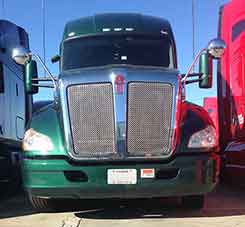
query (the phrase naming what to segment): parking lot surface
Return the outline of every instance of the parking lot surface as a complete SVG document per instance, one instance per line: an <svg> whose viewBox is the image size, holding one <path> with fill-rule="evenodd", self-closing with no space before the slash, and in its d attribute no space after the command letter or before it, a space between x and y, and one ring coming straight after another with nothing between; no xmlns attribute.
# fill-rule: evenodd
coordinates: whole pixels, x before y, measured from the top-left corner
<svg viewBox="0 0 245 227"><path fill-rule="evenodd" d="M174 226L189 227L215 226L230 227L245 227L245 194L243 188L223 186L219 186L216 190L208 195L204 209L197 211L189 210L182 208L178 199L165 199L145 200L123 201L110 201L106 200L94 201L76 201L74 202L62 201L62 212L51 212L41 213L37 212L32 209L23 193L13 196L5 196L0 199L0 227L61 227L76 227L87 226L91 227L96 226L102 227L125 226L138 226L142 227L149 226L159 226L170 227Z"/></svg>

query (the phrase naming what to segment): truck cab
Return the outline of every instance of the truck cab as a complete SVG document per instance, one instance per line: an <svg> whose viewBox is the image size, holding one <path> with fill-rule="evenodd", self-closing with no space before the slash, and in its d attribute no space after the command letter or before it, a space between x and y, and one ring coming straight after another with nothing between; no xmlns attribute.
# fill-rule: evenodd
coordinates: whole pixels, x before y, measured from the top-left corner
<svg viewBox="0 0 245 227"><path fill-rule="evenodd" d="M243 0L233 0L222 7L220 11L219 36L221 38L226 42L227 48L222 58L219 66L218 81L218 104L219 114L220 136L220 143L222 151L224 151L226 158L226 166L225 170L226 178L237 182L241 182L241 177L245 176L244 168L245 166L245 153L244 149L245 139L245 123L244 119L245 115L245 6Z"/></svg>
<svg viewBox="0 0 245 227"><path fill-rule="evenodd" d="M27 122L30 118L32 97L25 93L24 74L24 67L15 63L12 59L12 49L17 46L21 46L29 51L29 42L28 35L23 28L20 27L7 20L0 20L0 110L1 108L0 115L0 183L9 183L12 177L20 174L16 173L21 170L18 168L21 146L21 142L24 136L25 127ZM15 181L18 179L13 179L11 180Z"/></svg>
<svg viewBox="0 0 245 227"><path fill-rule="evenodd" d="M216 132L212 121L204 109L185 100L185 87L187 83L198 82L201 88L211 88L212 74L212 54L206 48L200 52L200 72L197 80L187 81L188 73L183 77L178 70L176 48L171 26L167 20L145 15L125 14L101 14L72 21L66 24L60 47L60 55L52 59L60 62L60 73L57 79L49 73L54 91L54 102L34 113L28 125L23 142L23 154L22 169L24 186L34 207L39 209L49 207L57 198L103 199L108 198L148 198L172 196L182 196L184 204L198 208L203 207L204 195L217 185L219 170L219 159ZM27 53L16 49L12 57L21 64L25 64L27 93L32 91L32 79L36 71L36 65L32 57L40 58L34 54ZM210 44L211 49L218 47L215 42Z"/></svg>

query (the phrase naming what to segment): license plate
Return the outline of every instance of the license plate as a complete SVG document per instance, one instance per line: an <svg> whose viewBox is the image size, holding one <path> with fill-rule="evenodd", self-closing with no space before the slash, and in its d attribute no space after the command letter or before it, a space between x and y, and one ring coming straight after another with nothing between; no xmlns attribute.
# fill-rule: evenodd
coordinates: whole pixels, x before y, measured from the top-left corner
<svg viewBox="0 0 245 227"><path fill-rule="evenodd" d="M136 184L137 182L137 173L136 169L108 169L107 172L107 183L110 184Z"/></svg>

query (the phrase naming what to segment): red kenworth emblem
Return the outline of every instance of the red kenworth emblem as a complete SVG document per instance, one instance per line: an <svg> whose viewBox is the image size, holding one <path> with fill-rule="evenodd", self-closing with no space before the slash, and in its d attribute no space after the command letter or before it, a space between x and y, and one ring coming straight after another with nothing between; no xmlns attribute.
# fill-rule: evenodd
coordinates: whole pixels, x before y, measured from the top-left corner
<svg viewBox="0 0 245 227"><path fill-rule="evenodd" d="M115 84L116 94L123 94L124 92L124 88L125 80L123 76L121 75L117 75L115 79Z"/></svg>

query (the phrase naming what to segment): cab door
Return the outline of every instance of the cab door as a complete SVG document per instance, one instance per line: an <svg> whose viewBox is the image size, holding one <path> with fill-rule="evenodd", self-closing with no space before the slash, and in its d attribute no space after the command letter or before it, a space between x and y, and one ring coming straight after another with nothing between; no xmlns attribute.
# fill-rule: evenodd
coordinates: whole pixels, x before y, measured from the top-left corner
<svg viewBox="0 0 245 227"><path fill-rule="evenodd" d="M230 103L231 101L231 123L232 121L231 127L232 137L235 138L245 138L245 83L245 35L239 40L238 40L232 53L231 70L231 74L232 80L230 81L231 91L232 93Z"/></svg>

